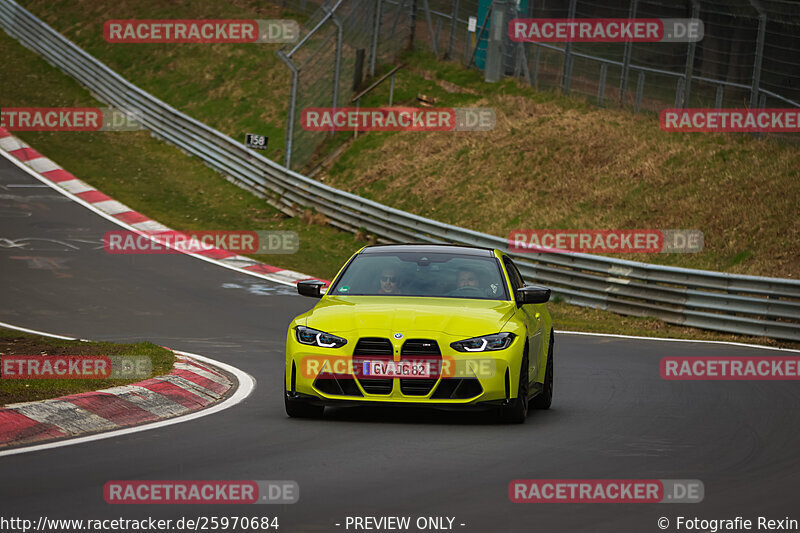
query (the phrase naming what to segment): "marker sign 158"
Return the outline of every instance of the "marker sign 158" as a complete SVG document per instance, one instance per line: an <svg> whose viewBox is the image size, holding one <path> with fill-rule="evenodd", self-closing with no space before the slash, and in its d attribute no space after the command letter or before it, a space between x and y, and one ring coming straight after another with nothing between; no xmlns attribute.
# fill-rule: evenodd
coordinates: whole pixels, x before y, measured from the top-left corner
<svg viewBox="0 0 800 533"><path fill-rule="evenodd" d="M245 143L248 148L259 149L266 149L268 142L268 137L266 136L248 133L246 136L246 141Z"/></svg>

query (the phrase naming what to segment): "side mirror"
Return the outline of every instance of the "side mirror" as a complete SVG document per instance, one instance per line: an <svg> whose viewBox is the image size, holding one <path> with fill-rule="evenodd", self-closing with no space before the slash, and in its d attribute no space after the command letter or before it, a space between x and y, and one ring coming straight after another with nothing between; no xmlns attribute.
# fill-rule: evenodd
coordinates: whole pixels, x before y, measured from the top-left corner
<svg viewBox="0 0 800 533"><path fill-rule="evenodd" d="M317 280L305 280L297 283L297 290L300 295L317 298L322 298L321 289L325 286L325 282Z"/></svg>
<svg viewBox="0 0 800 533"><path fill-rule="evenodd" d="M525 286L517 290L516 300L520 304L540 304L545 303L550 300L551 291L549 288L538 286L534 286Z"/></svg>

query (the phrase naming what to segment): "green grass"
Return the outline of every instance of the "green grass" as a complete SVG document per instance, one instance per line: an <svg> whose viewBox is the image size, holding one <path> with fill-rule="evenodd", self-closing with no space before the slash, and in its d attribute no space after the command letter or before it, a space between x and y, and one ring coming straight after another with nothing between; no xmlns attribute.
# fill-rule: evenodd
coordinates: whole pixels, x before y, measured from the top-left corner
<svg viewBox="0 0 800 533"><path fill-rule="evenodd" d="M308 224L300 217L287 217L250 193L229 182L194 158L188 158L183 152L152 137L147 131L132 132L17 132L18 136L41 150L50 158L110 196L177 230L294 230L300 235L300 248L298 254L255 255L260 261L331 278L351 252L368 243L324 225ZM80 85L4 34L0 34L0 49L4 54L4 76L0 78L0 106L100 106Z"/></svg>
<svg viewBox="0 0 800 533"><path fill-rule="evenodd" d="M118 344L107 342L90 342L62 340L0 328L0 356L17 355L39 355L43 352L48 355L98 355L121 356L148 356L152 364L152 377L169 373L172 369L174 361L174 353L152 343ZM0 379L0 406L13 403L40 400L134 383L147 378L125 379ZM14 343L25 345L14 349Z"/></svg>
<svg viewBox="0 0 800 533"><path fill-rule="evenodd" d="M397 104L413 103L420 92L438 99L436 106L492 106L498 110L499 128L491 133L378 133L363 135L338 134L326 140L325 153L345 145L343 154L319 180L431 218L501 235L515 227L697 227L705 232L708 251L701 260L677 254L644 259L724 270L792 275L796 269L796 217L770 215L797 205L797 155L788 148L747 139L712 136L697 137L695 142L659 131L650 117L597 109L582 101L546 92L537 93L510 79L487 87L479 74L417 52L403 59L410 65L396 79ZM255 230L295 230L300 234L301 250L295 255L256 256L264 262L330 279L351 253L368 242L321 224L318 216L287 217L173 147L151 138L146 132L54 133L29 132L18 135L55 161L104 192L174 229ZM246 123L255 110L273 118L268 126L282 129L285 98L236 101L237 106L209 103L208 94L215 92L234 102L236 83L202 75L183 81L150 66L160 53L173 54L176 69L196 59L187 51L142 47L117 47L106 44L92 29L104 18L133 18L128 5L79 2L25 3L60 30L141 85L199 119L236 137L251 128ZM4 35L0 35L5 75L0 80L0 106L97 105L80 86ZM775 343L669 326L651 319L622 318L610 313L554 303L556 327L646 335L667 333L678 337ZM758 192L736 183L712 177L706 152L733 147L730 156L746 163L747 172L763 171L751 179ZM202 57L212 72L238 53L262 57L269 64L268 50L216 48ZM389 98L386 84L362 101L362 106L384 105ZM237 17L253 16L254 3L241 0ZM708 216L716 217L719 235L702 224ZM186 16L187 5L180 5L167 18ZM81 15L62 18L74 4ZM227 8L208 6L210 17ZM526 115L512 122L503 118L516 113ZM740 216L734 220L726 211L735 207ZM752 255L735 258L744 249L752 249ZM760 187L766 178L776 185L770 188ZM710 201L708 195L724 198L725 202ZM739 190L733 204L729 190ZM686 178L699 168L697 179Z"/></svg>

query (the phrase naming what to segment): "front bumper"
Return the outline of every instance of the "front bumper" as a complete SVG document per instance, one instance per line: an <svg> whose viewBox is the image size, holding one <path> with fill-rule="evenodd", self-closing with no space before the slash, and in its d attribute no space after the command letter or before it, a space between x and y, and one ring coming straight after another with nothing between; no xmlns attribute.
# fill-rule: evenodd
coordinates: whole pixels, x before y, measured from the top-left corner
<svg viewBox="0 0 800 533"><path fill-rule="evenodd" d="M306 401L320 405L418 405L443 409L462 409L467 408L486 409L504 405L517 396L523 341L518 336L506 350L465 354L450 349L449 343L460 338L436 338L443 360L442 371L423 384L422 380L396 378L383 380L378 387L377 380L361 377L353 371L355 342L350 342L342 348L334 349L320 348L299 344L291 330L287 336L286 389L288 398ZM329 372L319 372L320 366L311 367L308 361L323 359ZM396 361L401 360L399 347L397 353L389 357Z"/></svg>

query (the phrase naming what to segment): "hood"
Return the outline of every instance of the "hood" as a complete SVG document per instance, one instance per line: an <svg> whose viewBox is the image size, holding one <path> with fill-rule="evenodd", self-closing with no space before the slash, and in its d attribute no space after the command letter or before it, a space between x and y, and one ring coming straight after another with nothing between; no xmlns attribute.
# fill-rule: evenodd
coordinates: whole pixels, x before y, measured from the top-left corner
<svg viewBox="0 0 800 533"><path fill-rule="evenodd" d="M509 301L485 300L458 298L427 298L392 296L334 296L325 298L306 315L306 326L335 334L359 330L384 330L388 336L396 332L429 331L469 337L499 332L516 311L516 303Z"/></svg>

